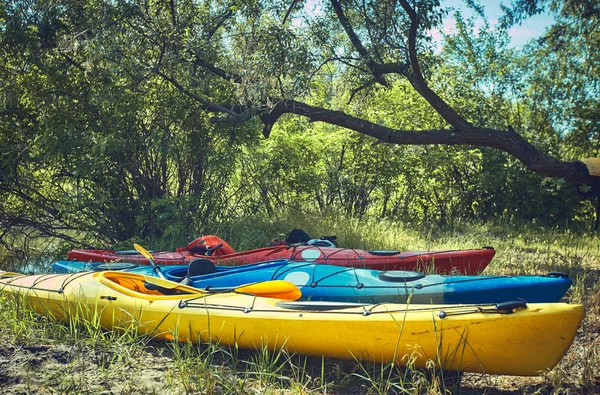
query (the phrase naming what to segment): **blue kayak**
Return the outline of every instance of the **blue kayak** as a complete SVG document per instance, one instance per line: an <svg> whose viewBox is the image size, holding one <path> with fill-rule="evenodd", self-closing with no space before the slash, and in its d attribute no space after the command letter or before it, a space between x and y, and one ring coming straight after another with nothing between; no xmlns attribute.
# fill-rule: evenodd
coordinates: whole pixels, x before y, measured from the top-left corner
<svg viewBox="0 0 600 395"><path fill-rule="evenodd" d="M194 273L186 279L195 287L215 290L240 286L246 284L270 280L287 280L301 289L304 300L374 303L455 304L466 303L499 303L511 300L521 300L531 303L558 302L564 295L572 283L571 279L563 273L552 273L546 276L467 276L425 275L419 272L401 271L382 271L352 268L306 262L293 262L285 260L270 261L251 265L235 266L215 266L209 260L201 259L187 266L162 266L161 271L165 278L174 281L182 281L188 274L188 270ZM149 275L156 275L151 266L141 266L120 262L103 264L71 261L58 261L52 266L56 273L69 273L84 270L124 270Z"/></svg>

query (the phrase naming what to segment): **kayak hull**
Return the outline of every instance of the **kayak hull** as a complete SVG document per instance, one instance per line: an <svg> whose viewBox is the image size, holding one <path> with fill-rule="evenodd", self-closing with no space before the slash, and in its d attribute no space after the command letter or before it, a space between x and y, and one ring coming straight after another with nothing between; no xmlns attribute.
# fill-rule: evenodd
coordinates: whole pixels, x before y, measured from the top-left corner
<svg viewBox="0 0 600 395"><path fill-rule="evenodd" d="M495 249L489 248L462 250L418 252L380 251L371 251L354 249L305 245L286 245L268 247L241 252L210 256L197 253L181 248L176 252L157 252L152 254L157 265L184 265L195 259L201 258L208 259L219 265L246 265L271 260L310 261L317 263L348 267L365 268L375 270L416 270L430 273L447 274L459 273L471 275L480 273L488 265L495 254ZM149 265L148 260L140 254L129 253L125 254L112 250L73 249L67 253L68 260L87 262L112 262L121 261Z"/></svg>
<svg viewBox="0 0 600 395"><path fill-rule="evenodd" d="M339 308L332 304L326 311L316 302L305 302L299 309L295 303L249 295L193 293L186 287L173 283L169 285L184 293L180 295L160 295L143 287L148 277L133 273L111 272L86 273L68 275L0 276L0 288L3 292L21 295L35 311L65 320L84 315L97 318L106 329L124 330L129 322L141 333L160 339L199 342L215 341L219 344L251 349L266 347L275 352L282 349L307 355L386 363L393 362L422 369L432 364L444 370L517 375L537 375L556 365L572 343L583 314L582 305L552 304L533 304L513 310L498 310L501 306L479 305L461 305L453 306L384 304Z"/></svg>
<svg viewBox="0 0 600 395"><path fill-rule="evenodd" d="M299 287L305 300L373 303L401 303L434 304L479 303L499 303L511 300L523 300L530 303L559 302L573 282L568 276L559 274L548 276L464 276L422 275L416 272L383 272L375 270L350 268L307 262L293 262L281 260L234 267L228 266L216 266L216 272L192 277L192 285L197 288L224 288L271 280L286 280ZM53 271L60 273L71 273L87 270L116 269L120 266L125 267L128 271L151 276L155 275L152 267L121 262L104 264L69 261L58 261L53 264ZM168 280L180 282L187 273L188 266L163 266L160 271Z"/></svg>

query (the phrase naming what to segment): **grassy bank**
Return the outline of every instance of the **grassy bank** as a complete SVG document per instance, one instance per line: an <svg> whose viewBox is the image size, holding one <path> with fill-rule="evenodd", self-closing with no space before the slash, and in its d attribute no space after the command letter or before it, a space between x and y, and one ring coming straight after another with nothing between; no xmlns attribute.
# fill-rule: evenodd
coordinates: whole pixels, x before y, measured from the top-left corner
<svg viewBox="0 0 600 395"><path fill-rule="evenodd" d="M431 371L417 371L393 367L290 355L280 350L241 351L212 344L198 346L176 343L157 343L146 337L137 335L134 327L119 333L103 331L96 322L73 319L67 325L34 314L17 301L2 296L0 300L0 387L3 393L331 393L437 393L442 391L439 379L431 379ZM462 378L462 393L600 393L600 242L597 236L575 232L485 224L455 224L451 229L419 228L386 221L356 221L337 216L325 218L290 217L277 220L255 218L213 228L212 232L226 239L238 250L263 246L270 240L295 228L302 228L312 236L337 235L341 246L361 248L411 250L475 248L490 244L496 248L497 254L485 274L542 274L554 271L568 272L575 281L564 301L585 304L586 315L572 347L556 368L538 378L468 374ZM152 249L173 248L186 242L179 240L145 240L145 245ZM3 267L16 264L5 259Z"/></svg>

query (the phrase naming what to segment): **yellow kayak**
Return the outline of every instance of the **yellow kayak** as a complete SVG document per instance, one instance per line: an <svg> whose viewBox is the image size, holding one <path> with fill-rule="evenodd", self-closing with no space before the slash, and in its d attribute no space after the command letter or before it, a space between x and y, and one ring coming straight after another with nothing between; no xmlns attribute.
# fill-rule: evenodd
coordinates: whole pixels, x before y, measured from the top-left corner
<svg viewBox="0 0 600 395"><path fill-rule="evenodd" d="M211 293L165 280L133 273L113 272L31 275L26 276L0 271L0 288L3 292L24 295L30 306L40 313L49 314L63 320L76 314L100 317L102 327L115 330L134 323L141 332L160 339L199 342L217 341L222 344L254 349L268 344L271 350L280 348L307 355L360 360L382 363L394 362L423 369L429 359L444 370L516 375L537 375L557 364L572 343L583 314L583 306L558 303L546 304L528 304L517 302L494 305L444 305L362 304L326 302L301 302L256 296L265 294L265 286L257 283L258 289L240 287L237 292L249 292L255 295L235 293ZM289 295L284 295L293 285L284 282L282 289L271 292L270 296L281 295L288 299L297 299L296 289ZM281 287L282 282L272 285Z"/></svg>

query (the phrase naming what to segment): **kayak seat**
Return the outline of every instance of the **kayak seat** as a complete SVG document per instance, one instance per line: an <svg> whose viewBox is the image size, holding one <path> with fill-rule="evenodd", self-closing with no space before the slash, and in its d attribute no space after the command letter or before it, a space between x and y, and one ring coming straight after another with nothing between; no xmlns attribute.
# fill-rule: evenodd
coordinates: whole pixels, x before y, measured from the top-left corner
<svg viewBox="0 0 600 395"><path fill-rule="evenodd" d="M147 283L149 282L144 282L144 286L147 291L155 291L157 292L152 292L152 294L167 295L173 295L177 293L177 291L172 289L168 289L155 284Z"/></svg>
<svg viewBox="0 0 600 395"><path fill-rule="evenodd" d="M211 260L200 258L202 259L196 259L190 262L188 266L188 272L187 277L191 277L203 275L218 272L215 265Z"/></svg>
<svg viewBox="0 0 600 395"><path fill-rule="evenodd" d="M148 282L133 278L125 277L121 278L117 277L110 278L110 280L115 283L123 287L136 292L148 295L155 295L159 296L164 294L159 288L158 286L154 286Z"/></svg>
<svg viewBox="0 0 600 395"><path fill-rule="evenodd" d="M184 291L172 288L168 288L155 284L147 282L144 282L144 286L146 291L142 293L157 295L164 295L168 296L173 295L188 295L189 293Z"/></svg>

